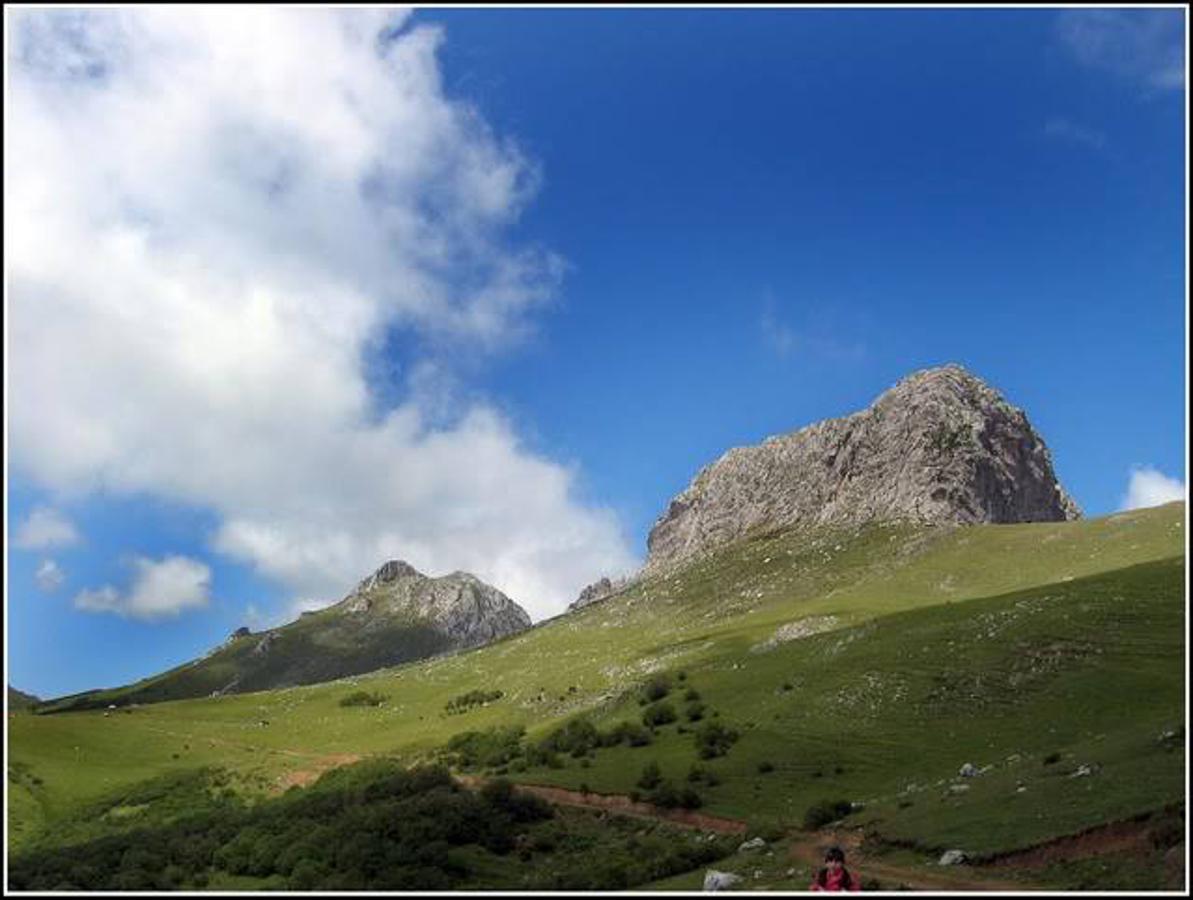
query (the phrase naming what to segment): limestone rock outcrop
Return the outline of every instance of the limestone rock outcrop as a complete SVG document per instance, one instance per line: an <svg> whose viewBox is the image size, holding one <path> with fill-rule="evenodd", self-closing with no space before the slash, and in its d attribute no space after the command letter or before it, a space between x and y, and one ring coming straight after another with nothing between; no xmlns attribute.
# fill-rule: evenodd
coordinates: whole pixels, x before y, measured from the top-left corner
<svg viewBox="0 0 1193 900"><path fill-rule="evenodd" d="M849 526L876 521L967 524L1057 521L1080 518L1080 510L1056 479L1050 452L1021 409L1012 406L998 392L958 365L948 365L913 373L879 396L870 407L847 417L822 421L791 433L770 438L756 446L734 448L699 472L688 488L675 497L649 533L646 572L656 572L762 529L800 524Z"/></svg>
<svg viewBox="0 0 1193 900"><path fill-rule="evenodd" d="M356 616L368 615L382 619L407 618L427 624L444 635L454 648L475 647L524 630L531 625L530 617L520 606L500 591L468 573L458 571L438 578L427 577L402 560L391 560L359 584L337 607L345 614Z"/></svg>

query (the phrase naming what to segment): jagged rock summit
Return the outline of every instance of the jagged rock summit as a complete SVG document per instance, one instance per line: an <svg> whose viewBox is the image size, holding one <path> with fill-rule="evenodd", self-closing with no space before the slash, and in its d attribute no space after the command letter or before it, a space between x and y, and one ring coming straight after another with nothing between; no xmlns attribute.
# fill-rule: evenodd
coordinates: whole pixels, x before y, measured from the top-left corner
<svg viewBox="0 0 1193 900"><path fill-rule="evenodd" d="M793 525L852 525L875 521L970 524L1068 520L1081 517L1080 509L1056 480L1050 452L1023 412L1010 404L995 390L957 364L915 372L878 397L869 408L847 417L822 421L755 446L735 448L699 472L688 488L674 498L649 533L646 571L658 571L763 528Z"/></svg>
<svg viewBox="0 0 1193 900"><path fill-rule="evenodd" d="M500 591L468 573L459 571L437 578L428 577L404 561L391 559L364 580L343 600L331 609L353 616L410 617L429 624L444 635L455 648L474 647L521 631L531 626L531 618L519 605Z"/></svg>

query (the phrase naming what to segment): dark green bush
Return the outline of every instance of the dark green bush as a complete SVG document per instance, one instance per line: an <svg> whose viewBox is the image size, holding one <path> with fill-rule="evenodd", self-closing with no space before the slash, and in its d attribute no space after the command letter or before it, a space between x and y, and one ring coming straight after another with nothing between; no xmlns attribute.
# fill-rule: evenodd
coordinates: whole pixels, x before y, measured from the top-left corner
<svg viewBox="0 0 1193 900"><path fill-rule="evenodd" d="M655 702L667 696L670 692L672 687L670 677L660 674L652 677L644 686L642 692L642 697L649 703Z"/></svg>
<svg viewBox="0 0 1193 900"><path fill-rule="evenodd" d="M656 702L647 707L643 712L642 722L649 727L657 727L675 721L677 717L674 708L670 703L662 702Z"/></svg>
<svg viewBox="0 0 1193 900"><path fill-rule="evenodd" d="M708 722L695 731L695 742L698 754L703 759L707 759L725 755L733 744L738 740L739 736L736 731L714 722Z"/></svg>
<svg viewBox="0 0 1193 900"><path fill-rule="evenodd" d="M473 706L482 705L498 700L503 696L503 692L499 690L490 691L474 690L450 699L445 706L445 711L449 714L453 714L465 712Z"/></svg>
<svg viewBox="0 0 1193 900"><path fill-rule="evenodd" d="M521 744L524 733L523 726L505 726L478 731L472 730L455 735L448 742L441 754L445 760L461 768L468 769L503 766L523 753Z"/></svg>
<svg viewBox="0 0 1193 900"><path fill-rule="evenodd" d="M578 758L601 746L602 736L595 726L586 718L579 717L569 721L551 733L540 742L540 746L548 750L560 753L568 753Z"/></svg>
<svg viewBox="0 0 1193 900"><path fill-rule="evenodd" d="M371 693L363 690L360 690L346 696L339 701L340 707L380 706L386 699L385 695L375 692Z"/></svg>
<svg viewBox="0 0 1193 900"><path fill-rule="evenodd" d="M824 800L809 807L804 816L804 828L808 830L816 830L830 823L845 817L852 812L852 804L847 800Z"/></svg>
<svg viewBox="0 0 1193 900"><path fill-rule="evenodd" d="M657 763L653 760L646 764L640 777L636 784L643 789L650 790L658 786L662 780L661 770Z"/></svg>

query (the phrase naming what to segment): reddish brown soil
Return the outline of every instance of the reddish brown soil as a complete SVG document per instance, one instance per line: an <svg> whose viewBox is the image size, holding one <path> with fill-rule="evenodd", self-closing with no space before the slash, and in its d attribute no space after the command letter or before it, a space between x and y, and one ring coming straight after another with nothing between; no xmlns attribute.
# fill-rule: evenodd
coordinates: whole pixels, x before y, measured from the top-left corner
<svg viewBox="0 0 1193 900"><path fill-rule="evenodd" d="M307 768L288 772L278 778L276 792L281 793L293 786L305 787L317 780L320 775L333 768L359 761L362 757L358 754L331 754L317 759Z"/></svg>
<svg viewBox="0 0 1193 900"><path fill-rule="evenodd" d="M832 830L799 836L789 847L790 857L806 865L808 872L822 864L824 851L830 846L838 846L844 851L848 867L859 879L876 878L885 890L893 890L903 886L910 890L965 892L985 892L990 891L1013 892L1043 891L1047 889L1022 882L987 876L981 868L967 867L931 867L889 863L869 856L863 847L861 830Z"/></svg>
<svg viewBox="0 0 1193 900"><path fill-rule="evenodd" d="M1122 852L1145 852L1151 850L1149 831L1151 824L1147 821L1134 821L1128 820L1095 827L1077 834L1063 837L1028 848L1003 855L988 863L990 867L1034 868L1056 863Z"/></svg>

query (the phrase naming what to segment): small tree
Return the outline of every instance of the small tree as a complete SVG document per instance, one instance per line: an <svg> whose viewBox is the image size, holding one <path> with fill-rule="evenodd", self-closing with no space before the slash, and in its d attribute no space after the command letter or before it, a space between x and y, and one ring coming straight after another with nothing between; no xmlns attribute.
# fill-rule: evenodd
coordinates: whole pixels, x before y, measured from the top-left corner
<svg viewBox="0 0 1193 900"><path fill-rule="evenodd" d="M652 760L646 764L637 783L638 786L646 790L650 790L658 786L662 780L661 770L656 761Z"/></svg>

